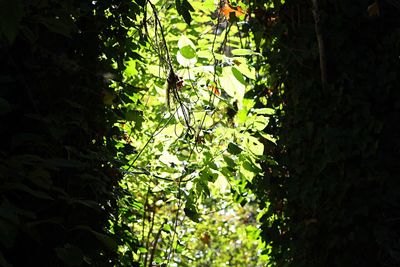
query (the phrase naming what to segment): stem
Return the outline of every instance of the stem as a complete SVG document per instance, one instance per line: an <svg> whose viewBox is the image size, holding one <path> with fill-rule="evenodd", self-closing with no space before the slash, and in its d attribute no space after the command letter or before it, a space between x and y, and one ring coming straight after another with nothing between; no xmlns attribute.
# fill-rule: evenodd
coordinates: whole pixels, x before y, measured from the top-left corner
<svg viewBox="0 0 400 267"><path fill-rule="evenodd" d="M155 129L152 133L150 137L142 148L138 153L131 163L128 167L126 171L127 172L131 169L137 160L149 144L158 133L159 129L162 124L162 120L160 120L158 125L157 125ZM177 111L175 111L175 113L170 116L166 122L161 128L162 131L169 123L174 116Z"/></svg>
<svg viewBox="0 0 400 267"><path fill-rule="evenodd" d="M320 21L320 12L318 4L318 0L312 0L313 6L313 14L315 22L315 30L317 38L319 50L320 67L321 75L321 79L323 91L326 91L327 87L327 76L326 63L326 59L325 46L321 28Z"/></svg>
<svg viewBox="0 0 400 267"><path fill-rule="evenodd" d="M144 267L146 267L147 266L148 252L150 245L150 237L153 231L154 224L155 218L155 207L152 214L152 215L150 228L148 233L147 236L146 248L146 252L144 260ZM151 265L151 262L150 263Z"/></svg>
<svg viewBox="0 0 400 267"><path fill-rule="evenodd" d="M159 229L159 231L157 233L155 238L153 247L149 262L149 264L152 264L152 262L153 262L156 249L159 237L160 237L163 227L166 223L166 221L164 221ZM153 265L149 265L151 266Z"/></svg>

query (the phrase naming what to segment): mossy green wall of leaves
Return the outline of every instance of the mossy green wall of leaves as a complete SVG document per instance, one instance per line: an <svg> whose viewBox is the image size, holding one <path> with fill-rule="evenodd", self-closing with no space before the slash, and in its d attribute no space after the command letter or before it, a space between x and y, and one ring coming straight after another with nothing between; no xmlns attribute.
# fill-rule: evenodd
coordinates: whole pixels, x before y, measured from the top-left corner
<svg viewBox="0 0 400 267"><path fill-rule="evenodd" d="M400 38L399 10L381 1L380 16L372 16L366 11L372 1L357 0L353 1L319 1L321 27L325 45L328 85L324 91L321 82L318 45L315 30L312 1L286 1L285 5L275 0L275 7L265 8L264 4L254 4L253 30L258 38L260 48L267 59L261 64L268 64L271 79L258 87L269 95L268 105L278 108L278 116L271 122L267 131L274 132L277 138L277 145L266 142L266 151L274 157L275 161L264 161L263 166L266 175L258 178L255 184L260 198L269 202L268 211L263 218L263 237L271 246L271 255L275 258L276 266L400 266L399 208L400 204L399 160L400 156L398 122L400 118L399 94L400 70L399 52Z"/></svg>
<svg viewBox="0 0 400 267"><path fill-rule="evenodd" d="M107 98L113 91L109 86L109 78L122 80L121 71L125 58L134 56L133 51L135 43L126 35L128 27L132 27L129 17L141 12L140 4L132 1L89 1L5 0L0 2L0 88L0 193L0 266L109 266L115 264L117 253L117 245L123 237L116 228L114 234L107 230L109 221L115 219L116 209L115 200L118 193L116 187L121 177L115 144L121 133L111 125L118 119L118 110L113 110Z"/></svg>

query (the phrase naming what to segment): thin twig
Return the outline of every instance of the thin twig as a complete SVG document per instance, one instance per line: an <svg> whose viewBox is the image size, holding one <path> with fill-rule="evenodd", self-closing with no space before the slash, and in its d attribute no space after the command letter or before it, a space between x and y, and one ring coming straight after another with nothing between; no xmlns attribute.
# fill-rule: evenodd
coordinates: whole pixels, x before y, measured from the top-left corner
<svg viewBox="0 0 400 267"><path fill-rule="evenodd" d="M148 140L139 152L133 160L132 162L125 171L129 171L133 166L134 164L143 152L147 147L148 145L158 133L159 129L162 124L162 120L161 119L159 123L153 132ZM165 128L169 123L172 118L173 118L176 111L175 112L175 113L170 116L165 124L162 126L161 130Z"/></svg>
<svg viewBox="0 0 400 267"><path fill-rule="evenodd" d="M148 266L147 265L148 256L148 252L150 247L150 237L153 232L154 222L155 224L156 209L154 208L152 213L151 222L148 234L147 233L146 249L144 261L144 267ZM148 265L151 266L153 266L152 265ZM151 264L151 262L149 263Z"/></svg>
<svg viewBox="0 0 400 267"><path fill-rule="evenodd" d="M166 219L162 224L157 233L155 237L155 238L152 251L151 254L149 262L150 265L148 266L153 266L152 263L153 262L156 249L157 248L158 240L159 239L164 226L166 223Z"/></svg>
<svg viewBox="0 0 400 267"><path fill-rule="evenodd" d="M124 173L132 175L138 175L143 174L149 176L150 176L156 179L161 180L172 182L175 180L163 177L153 174L148 171L134 172L129 172L123 171L123 173Z"/></svg>
<svg viewBox="0 0 400 267"><path fill-rule="evenodd" d="M146 218L145 220L146 214L146 208L148 204L148 200L150 192L151 190L149 185L148 188L148 189L146 194L144 206L143 211L142 229L142 244L144 244L145 228L145 224ZM139 260L140 262L143 254L141 253L139 257ZM147 258L147 255L146 256Z"/></svg>

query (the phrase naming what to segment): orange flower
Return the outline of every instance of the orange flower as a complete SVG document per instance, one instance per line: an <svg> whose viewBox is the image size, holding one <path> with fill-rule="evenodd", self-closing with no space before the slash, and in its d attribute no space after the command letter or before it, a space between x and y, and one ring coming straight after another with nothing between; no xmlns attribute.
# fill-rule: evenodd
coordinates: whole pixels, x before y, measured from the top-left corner
<svg viewBox="0 0 400 267"><path fill-rule="evenodd" d="M226 18L227 19L229 20L230 16L230 13L235 13L233 14L237 17L241 17L239 16L246 14L240 6L235 7L235 8L230 5L229 3L225 3L223 7L220 10L221 14L222 12Z"/></svg>
<svg viewBox="0 0 400 267"><path fill-rule="evenodd" d="M211 240L211 236L207 233L204 233L200 238L200 239L204 244L209 245L210 245Z"/></svg>
<svg viewBox="0 0 400 267"><path fill-rule="evenodd" d="M220 96L221 94L217 87L213 85L210 85L209 84L208 89L212 90L212 91L215 95Z"/></svg>

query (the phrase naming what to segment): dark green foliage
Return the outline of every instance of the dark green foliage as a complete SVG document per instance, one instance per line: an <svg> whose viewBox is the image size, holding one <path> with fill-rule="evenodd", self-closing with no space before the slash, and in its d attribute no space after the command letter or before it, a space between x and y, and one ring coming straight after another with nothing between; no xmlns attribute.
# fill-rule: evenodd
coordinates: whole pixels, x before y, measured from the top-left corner
<svg viewBox="0 0 400 267"><path fill-rule="evenodd" d="M176 4L176 9L178 12L178 14L182 16L187 24L190 24L192 20L192 18L190 12L194 11L194 9L190 3L189 4L188 0L175 0Z"/></svg>
<svg viewBox="0 0 400 267"><path fill-rule="evenodd" d="M330 266L400 266L400 164L400 132L397 125L400 120L400 64L399 57L400 43L399 10L382 5L379 17L369 17L367 7L373 2L364 0L350 1L335 1L320 1L321 24L326 47L328 86L324 92L321 85L318 44L315 32L311 1L289 1L285 4L275 3L275 8L265 9L261 6L253 6L255 15L252 28L270 67L271 77L267 88L259 86L268 96L268 107L283 107L270 122L266 132L275 134L278 139L277 145L265 140L265 154L273 156L263 162L264 176L256 179L254 186L260 198L270 202L267 214L262 218L264 239L272 245L272 255L277 266L315 267Z"/></svg>
<svg viewBox="0 0 400 267"><path fill-rule="evenodd" d="M110 266L115 264L117 245L124 236L116 237L107 231L108 221L116 219L116 187L121 176L118 163L114 158L117 152L113 142L123 134L113 131L112 125L119 118L111 103L106 102L106 95L116 95L109 87L109 79L122 80L121 72L125 58L135 56L132 38L127 37L127 29L134 26L129 18L141 11L139 5L131 1L42 1L2 0L0 5L0 139L0 262L0 266ZM116 68L110 68L114 60L117 64Z"/></svg>

